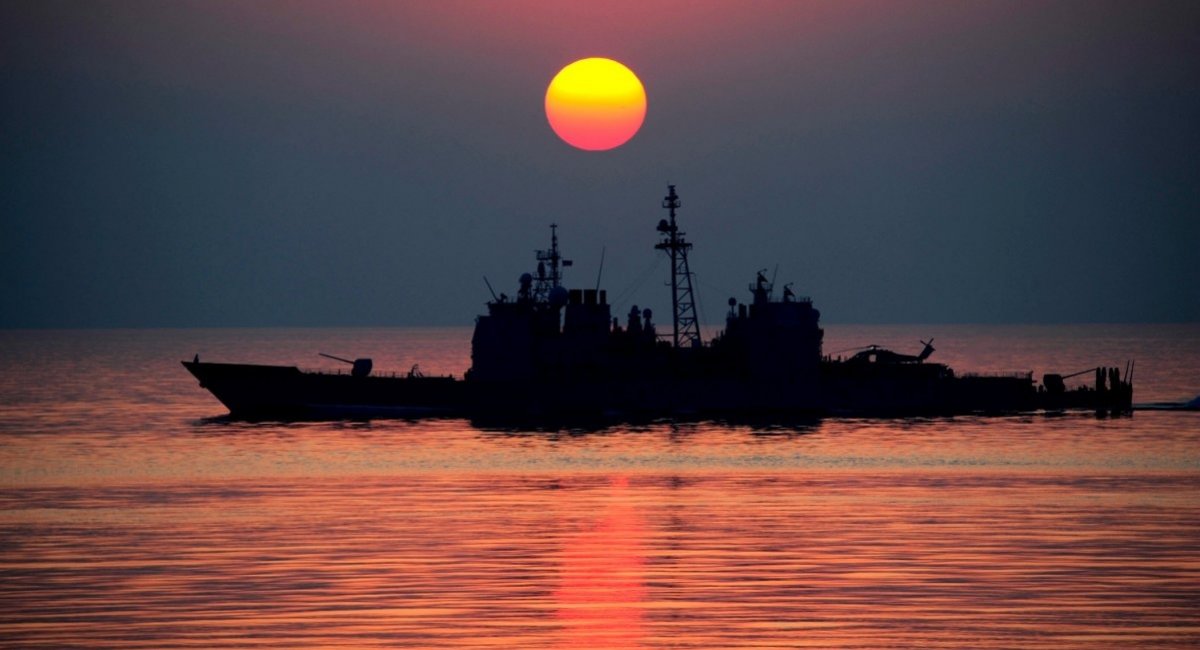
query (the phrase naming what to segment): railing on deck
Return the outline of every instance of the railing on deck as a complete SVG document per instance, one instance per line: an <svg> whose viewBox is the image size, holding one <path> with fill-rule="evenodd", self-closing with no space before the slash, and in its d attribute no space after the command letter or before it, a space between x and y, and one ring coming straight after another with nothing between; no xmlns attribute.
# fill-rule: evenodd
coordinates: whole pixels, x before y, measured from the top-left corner
<svg viewBox="0 0 1200 650"><path fill-rule="evenodd" d="M351 372L347 370L322 368L298 367L301 373L308 374L338 376L350 376ZM410 372L402 371L380 372L372 371L369 377L388 378L413 378ZM422 375L416 375L416 378L428 378L451 379L455 378L453 374L441 375Z"/></svg>
<svg viewBox="0 0 1200 650"><path fill-rule="evenodd" d="M1018 379L1024 379L1033 380L1033 371L997 371L995 372L966 372L961 374L960 377L965 378L995 378Z"/></svg>

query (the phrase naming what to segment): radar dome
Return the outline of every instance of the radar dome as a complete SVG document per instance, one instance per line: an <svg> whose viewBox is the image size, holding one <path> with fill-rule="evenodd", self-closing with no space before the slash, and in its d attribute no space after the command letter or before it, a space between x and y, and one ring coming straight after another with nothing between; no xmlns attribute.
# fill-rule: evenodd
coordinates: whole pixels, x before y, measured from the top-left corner
<svg viewBox="0 0 1200 650"><path fill-rule="evenodd" d="M569 293L567 289L560 285L561 286L556 286L549 292L549 301L552 306L559 307L565 305L568 301Z"/></svg>

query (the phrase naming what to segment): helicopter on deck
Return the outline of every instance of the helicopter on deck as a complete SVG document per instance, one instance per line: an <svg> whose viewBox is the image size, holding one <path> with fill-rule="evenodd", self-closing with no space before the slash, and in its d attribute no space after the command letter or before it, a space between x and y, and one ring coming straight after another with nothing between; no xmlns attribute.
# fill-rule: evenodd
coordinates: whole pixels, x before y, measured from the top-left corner
<svg viewBox="0 0 1200 650"><path fill-rule="evenodd" d="M870 364L918 364L923 362L931 356L935 349L932 345L933 338L928 341L919 341L924 347L918 355L908 355L895 352L874 344L859 349L860 351L847 359L845 363Z"/></svg>

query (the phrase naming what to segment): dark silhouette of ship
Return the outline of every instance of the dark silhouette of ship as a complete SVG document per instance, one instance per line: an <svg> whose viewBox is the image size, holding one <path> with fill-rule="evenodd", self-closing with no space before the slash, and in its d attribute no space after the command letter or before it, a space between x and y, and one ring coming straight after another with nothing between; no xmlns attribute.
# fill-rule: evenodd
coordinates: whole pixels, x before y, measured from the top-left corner
<svg viewBox="0 0 1200 650"><path fill-rule="evenodd" d="M1127 365L1123 378L1117 368L1098 367L1070 374L1045 374L1038 384L1031 372L1002 375L957 374L944 364L928 361L935 350L930 339L919 353L911 356L871 344L845 359L822 354L823 331L811 299L795 295L788 285L777 298L773 285L760 270L750 288L748 304L730 298L725 330L706 344L701 337L687 255L692 246L676 223L680 201L673 185L662 202L670 217L659 222L657 248L670 258L672 308L670 333L660 334L650 309L631 308L623 320L613 316L604 289L568 289L561 284L568 261L559 252L556 226L551 226L551 248L538 251L535 271L521 275L515 298L493 292L487 313L477 318L471 345L472 365L463 378L423 376L416 367L403 376L372 375L372 360L335 358L352 366L349 373L305 372L296 367L183 361L183 365L236 417L293 419L366 416L462 416L483 419L533 421L556 418L643 419L656 417L778 419L830 415L943 415L1077 409L1119 414L1132 408L1132 365ZM1065 380L1084 373L1094 374L1093 384L1068 390Z"/></svg>

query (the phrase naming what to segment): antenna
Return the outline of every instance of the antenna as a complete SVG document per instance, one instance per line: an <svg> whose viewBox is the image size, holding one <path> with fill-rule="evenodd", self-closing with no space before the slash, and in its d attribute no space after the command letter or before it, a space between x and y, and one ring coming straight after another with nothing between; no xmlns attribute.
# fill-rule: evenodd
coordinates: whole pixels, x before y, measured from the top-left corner
<svg viewBox="0 0 1200 650"><path fill-rule="evenodd" d="M669 210L670 221L661 219L656 229L663 235L663 239L655 245L655 249L665 251L670 259L672 268L671 281L673 308L673 344L675 348L684 347L699 347L702 341L698 323L691 274L688 263L687 251L692 247L691 243L685 241L683 232L679 231L676 221L676 210L682 205L673 185L668 185L669 192L662 202L662 207Z"/></svg>
<svg viewBox="0 0 1200 650"><path fill-rule="evenodd" d="M498 298L486 276L483 276L483 279L489 290L495 302L499 302L499 298Z"/></svg>
<svg viewBox="0 0 1200 650"><path fill-rule="evenodd" d="M601 280L606 250L606 247L602 247L602 252L600 260L598 274L597 273L596 290L598 291L600 287Z"/></svg>

